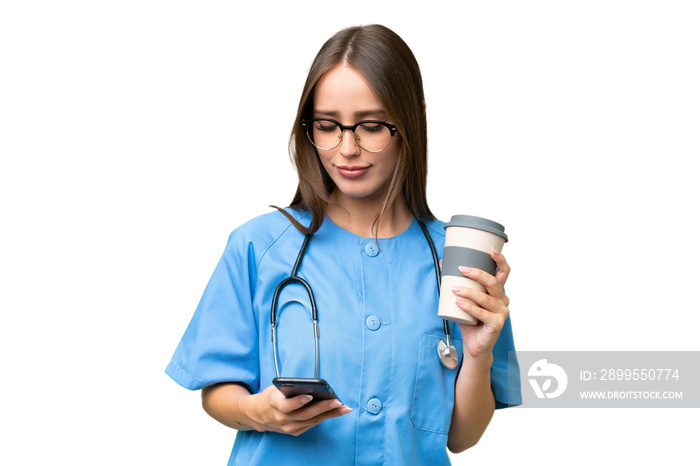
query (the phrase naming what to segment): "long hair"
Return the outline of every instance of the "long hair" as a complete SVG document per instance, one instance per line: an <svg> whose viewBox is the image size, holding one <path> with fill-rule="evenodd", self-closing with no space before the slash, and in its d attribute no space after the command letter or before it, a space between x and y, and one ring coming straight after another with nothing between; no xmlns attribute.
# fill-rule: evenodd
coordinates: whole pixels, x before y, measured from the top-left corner
<svg viewBox="0 0 700 466"><path fill-rule="evenodd" d="M330 195L335 185L320 161L316 149L307 138L300 120L313 118L314 92L318 83L327 72L339 64L347 64L364 76L382 104L388 116L397 127L400 140L399 157L390 180L383 204L374 222L373 229L377 232L381 216L396 200L401 192L409 211L419 220L434 218L428 206L426 194L427 174L427 127L423 86L419 66L412 52L405 42L394 32L381 24L346 28L335 34L321 48L311 66L301 97L289 144L289 153L299 178L297 190L289 207L308 209L313 219L308 227L303 226L284 210L280 209L300 231L306 234L316 232L324 220Z"/></svg>

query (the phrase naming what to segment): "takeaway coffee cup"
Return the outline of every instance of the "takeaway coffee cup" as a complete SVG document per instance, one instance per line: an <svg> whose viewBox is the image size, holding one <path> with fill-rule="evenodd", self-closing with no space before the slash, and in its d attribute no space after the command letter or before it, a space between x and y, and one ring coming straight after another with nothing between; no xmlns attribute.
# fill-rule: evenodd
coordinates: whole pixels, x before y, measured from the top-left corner
<svg viewBox="0 0 700 466"><path fill-rule="evenodd" d="M446 235L442 263L442 274L438 315L444 319L464 324L475 325L477 320L458 307L455 302L457 297L452 291L451 287L455 285L470 288L484 292L485 288L480 283L466 277L459 271L458 267L463 266L480 269L494 275L497 267L490 254L492 246L496 251L501 252L504 244L508 239L501 224L484 218L466 215L456 215L445 225Z"/></svg>

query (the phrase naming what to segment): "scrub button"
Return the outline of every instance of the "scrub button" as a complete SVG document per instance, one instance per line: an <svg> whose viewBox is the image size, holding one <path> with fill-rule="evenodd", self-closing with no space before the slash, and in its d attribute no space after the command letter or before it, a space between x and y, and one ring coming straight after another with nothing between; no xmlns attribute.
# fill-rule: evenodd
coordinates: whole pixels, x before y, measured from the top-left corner
<svg viewBox="0 0 700 466"><path fill-rule="evenodd" d="M376 316L372 315L373 316L369 316L366 320L366 324L367 326L370 330L375 331L380 328L381 324L381 323L380 319Z"/></svg>
<svg viewBox="0 0 700 466"><path fill-rule="evenodd" d="M382 404L380 400L376 398L372 398L367 404L367 411L375 415L380 413L382 408Z"/></svg>
<svg viewBox="0 0 700 466"><path fill-rule="evenodd" d="M371 257L375 257L379 253L379 249L377 245L374 243L368 243L365 248L365 251L367 255Z"/></svg>

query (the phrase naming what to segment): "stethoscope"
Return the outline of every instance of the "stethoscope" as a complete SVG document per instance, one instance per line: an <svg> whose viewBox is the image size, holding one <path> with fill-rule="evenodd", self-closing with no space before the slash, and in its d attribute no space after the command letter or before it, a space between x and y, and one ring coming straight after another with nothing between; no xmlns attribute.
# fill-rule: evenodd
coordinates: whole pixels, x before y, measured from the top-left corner
<svg viewBox="0 0 700 466"><path fill-rule="evenodd" d="M319 351L318 341L319 335L316 303L312 289L308 282L297 275L300 264L312 234L307 234L305 237L297 257L290 276L281 281L276 288L273 295L270 315L272 336L273 352L276 376L280 377L278 362L276 331L276 321L277 303L280 293L285 286L291 283L299 283L305 288L310 300L315 342L315 367L314 378L318 379ZM457 350L450 340L450 330L447 321L443 319L443 325L445 337L440 339L437 345L438 356L442 364L449 369L455 369L459 362ZM441 271L438 257L434 243L424 223L417 221L430 247L434 263L438 294L440 294Z"/></svg>

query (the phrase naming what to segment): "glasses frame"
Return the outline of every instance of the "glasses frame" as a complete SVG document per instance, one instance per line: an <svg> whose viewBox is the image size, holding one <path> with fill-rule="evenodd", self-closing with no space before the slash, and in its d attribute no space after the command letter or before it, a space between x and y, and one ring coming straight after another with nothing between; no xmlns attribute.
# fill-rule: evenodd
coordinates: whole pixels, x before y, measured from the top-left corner
<svg viewBox="0 0 700 466"><path fill-rule="evenodd" d="M300 121L300 125L305 128L307 137L312 144L319 150L332 150L336 148L341 144L345 131L351 130L358 146L367 152L376 153L385 150L390 144L379 150L369 150L364 148L358 141L358 137L355 132L356 128L363 124L369 123L382 125L389 129L391 137L393 138L398 130L396 126L382 121L374 120L363 120L353 125L343 125L336 120L328 118L315 118L311 119L304 119ZM341 136L336 145L330 148L323 148L318 146L312 139L309 133L310 125L317 121L323 121L332 123L341 129Z"/></svg>

